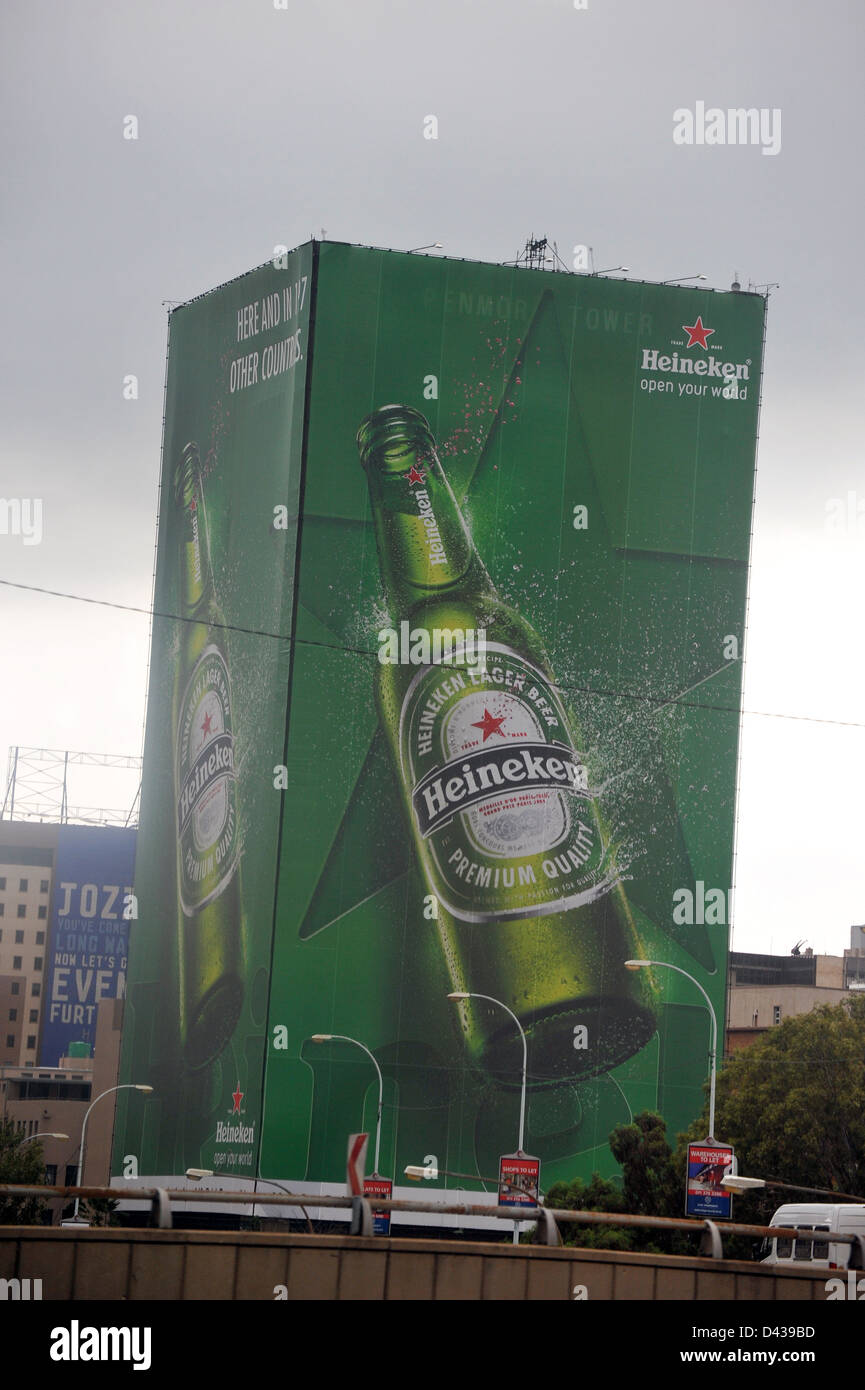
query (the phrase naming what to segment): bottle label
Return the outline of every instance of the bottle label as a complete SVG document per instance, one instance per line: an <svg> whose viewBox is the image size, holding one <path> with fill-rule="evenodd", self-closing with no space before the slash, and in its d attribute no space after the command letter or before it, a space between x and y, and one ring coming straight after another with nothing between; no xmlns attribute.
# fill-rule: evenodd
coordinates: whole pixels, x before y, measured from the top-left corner
<svg viewBox="0 0 865 1390"><path fill-rule="evenodd" d="M541 671L509 647L488 642L485 671L438 665L421 668L406 691L401 714L399 743L404 783L410 790L411 808L421 852L433 890L448 911L461 920L480 922L548 915L600 897L616 883L589 794L585 767L571 735L562 703Z"/></svg>
<svg viewBox="0 0 865 1390"><path fill-rule="evenodd" d="M240 853L235 802L235 774L229 674L222 653L212 644L205 649L192 672L181 702L176 741L177 828L179 847L181 908L188 917L194 914L222 893L235 871Z"/></svg>

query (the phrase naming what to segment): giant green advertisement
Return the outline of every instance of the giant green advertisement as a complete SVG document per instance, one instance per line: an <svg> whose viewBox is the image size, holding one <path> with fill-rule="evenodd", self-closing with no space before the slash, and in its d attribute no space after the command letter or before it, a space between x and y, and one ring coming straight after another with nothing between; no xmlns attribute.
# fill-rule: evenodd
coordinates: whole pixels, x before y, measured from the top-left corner
<svg viewBox="0 0 865 1390"><path fill-rule="evenodd" d="M723 1023L744 621L764 311L761 297L453 261L323 243L309 269L313 317L301 330L302 356L265 398L260 379L229 393L239 343L217 340L244 303L264 302L289 271L266 270L253 294L247 277L190 305L186 340L172 322L171 363L185 402L169 396L156 609L199 618L194 543L182 534L183 506L169 514L165 488L198 497L187 446L221 423L212 475L204 478L216 597L229 625L225 649L201 623L156 620L137 892L158 901L151 946L133 956L123 1080L159 1076L166 1095L136 1131L131 1104L114 1161L136 1154L140 1173L178 1173L191 1165L303 1184L344 1182L346 1134L375 1126L382 1073L381 1172L399 1181L406 1164L425 1165L440 1186L483 1187L517 1145L542 1159L542 1181L614 1171L608 1132L638 1110L660 1108L674 1133L700 1111L712 1028L701 985ZM205 693L223 712L213 744L194 734ZM211 821L220 828L210 868L199 862ZM273 530L273 506L288 499L287 530ZM225 790L208 802L211 775Z"/></svg>
<svg viewBox="0 0 865 1390"><path fill-rule="evenodd" d="M282 762L288 682L312 279L312 247L305 247L175 310L171 315L156 578L140 822L135 874L139 939L128 982L120 1081L154 1086L148 1105L121 1091L114 1172L178 1175L191 1163L213 1167L223 1135L234 1139L231 1168L246 1177L257 1171L264 1033L268 1002L280 805L273 788L273 766Z"/></svg>

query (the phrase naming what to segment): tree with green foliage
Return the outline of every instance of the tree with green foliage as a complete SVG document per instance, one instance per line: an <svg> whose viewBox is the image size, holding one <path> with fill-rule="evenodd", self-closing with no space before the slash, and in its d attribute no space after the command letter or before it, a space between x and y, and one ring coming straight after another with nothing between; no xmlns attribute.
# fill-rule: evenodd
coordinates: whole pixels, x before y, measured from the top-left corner
<svg viewBox="0 0 865 1390"><path fill-rule="evenodd" d="M715 1138L734 1147L741 1174L859 1196L865 1202L865 997L855 996L835 1005L819 1006L807 1014L789 1018L728 1060L717 1077ZM702 1114L678 1140L674 1151L669 1145L662 1116L648 1111L612 1131L609 1147L622 1169L620 1184L594 1175L591 1183L556 1183L547 1194L547 1206L673 1217L683 1217L687 1143L706 1139L708 1132L708 1099ZM570 1244L682 1253L694 1250L694 1239L683 1233L572 1226L562 1237ZM734 1197L735 1219L746 1224L768 1225L775 1210L786 1201L806 1200L808 1195L768 1187ZM759 1258L759 1247L753 1239L727 1237L724 1252L739 1258Z"/></svg>
<svg viewBox="0 0 865 1390"><path fill-rule="evenodd" d="M119 1205L118 1198L98 1198L82 1199L80 1206L80 1212L92 1227L102 1227L115 1226L119 1224L119 1218L116 1213Z"/></svg>
<svg viewBox="0 0 865 1390"><path fill-rule="evenodd" d="M590 1210L659 1216L682 1216L684 1200L684 1168L677 1170L662 1116L654 1112L642 1112L629 1123L617 1126L610 1136L610 1146L615 1158L622 1166L621 1183L601 1178L597 1173L587 1185L578 1179L570 1183L555 1183L546 1195L546 1206L575 1210ZM693 1248L693 1240L685 1234L633 1227L569 1225L561 1230L565 1243L584 1247L684 1253Z"/></svg>
<svg viewBox="0 0 865 1390"><path fill-rule="evenodd" d="M618 1125L611 1133L609 1141L613 1155L622 1168L622 1190L625 1203L624 1210L637 1214L669 1216L682 1214L684 1197L684 1170L676 1167L672 1151L667 1140L665 1121L659 1113L646 1111L634 1117L630 1123Z"/></svg>
<svg viewBox="0 0 865 1390"><path fill-rule="evenodd" d="M718 1140L734 1145L740 1174L858 1195L865 1201L865 996L852 996L837 1005L821 1005L804 1015L792 1016L728 1059L718 1077L715 1128ZM735 1199L736 1219L765 1225L779 1204L808 1198L768 1187ZM679 1140L675 1163L684 1172L686 1143L707 1135L707 1110Z"/></svg>
<svg viewBox="0 0 865 1390"><path fill-rule="evenodd" d="M45 1183L45 1170L41 1143L37 1140L22 1143L23 1135L12 1120L0 1119L0 1184L41 1185ZM43 1198L37 1197L15 1197L0 1193L0 1225L18 1225L41 1224L47 1208Z"/></svg>

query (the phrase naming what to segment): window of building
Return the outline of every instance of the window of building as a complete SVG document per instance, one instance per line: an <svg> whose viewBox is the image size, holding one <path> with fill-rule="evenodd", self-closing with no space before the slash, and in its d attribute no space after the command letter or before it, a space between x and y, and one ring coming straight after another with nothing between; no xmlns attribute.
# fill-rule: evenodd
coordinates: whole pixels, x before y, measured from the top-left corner
<svg viewBox="0 0 865 1390"><path fill-rule="evenodd" d="M77 1183L77 1165L72 1164L72 1165L67 1164L65 1174L64 1186L75 1186Z"/></svg>
<svg viewBox="0 0 865 1390"><path fill-rule="evenodd" d="M49 890L49 880L43 879L40 882L40 893L47 893Z"/></svg>
<svg viewBox="0 0 865 1390"><path fill-rule="evenodd" d="M19 954L19 956L13 956L13 970L20 971L22 968L22 958Z"/></svg>
<svg viewBox="0 0 865 1390"><path fill-rule="evenodd" d="M26 904L21 903L17 907L17 917L20 919L26 917Z"/></svg>
<svg viewBox="0 0 865 1390"><path fill-rule="evenodd" d="M20 981L13 981L11 984L11 992L12 996L20 994Z"/></svg>
<svg viewBox="0 0 865 1390"><path fill-rule="evenodd" d="M15 1035L7 1035L6 1040L6 1047L11 1049L15 1047Z"/></svg>
<svg viewBox="0 0 865 1390"><path fill-rule="evenodd" d="M13 1022L17 1021L17 1009L10 1009L8 1021Z"/></svg>
<svg viewBox="0 0 865 1390"><path fill-rule="evenodd" d="M29 879L23 878L19 880L19 891L24 892L28 891L29 883Z"/></svg>
<svg viewBox="0 0 865 1390"><path fill-rule="evenodd" d="M36 1035L27 1035L26 1049L30 1050L35 1049L36 1045Z"/></svg>
<svg viewBox="0 0 865 1390"><path fill-rule="evenodd" d="M5 903L0 901L0 916L5 916Z"/></svg>
<svg viewBox="0 0 865 1390"><path fill-rule="evenodd" d="M48 1186L53 1186L57 1185L57 1164L45 1164L45 1184Z"/></svg>
<svg viewBox="0 0 865 1390"><path fill-rule="evenodd" d="M35 944L40 945L44 944L45 936L44 931L38 931L35 935Z"/></svg>
<svg viewBox="0 0 865 1390"><path fill-rule="evenodd" d="M24 941L24 934L23 930L18 929L15 933L15 944L22 944Z"/></svg>
<svg viewBox="0 0 865 1390"><path fill-rule="evenodd" d="M7 885L5 876L0 876L0 891L5 890Z"/></svg>
<svg viewBox="0 0 865 1390"><path fill-rule="evenodd" d="M44 905L38 907L38 911L37 915L40 920L45 920L47 917L47 907Z"/></svg>
<svg viewBox="0 0 865 1390"><path fill-rule="evenodd" d="M34 957L34 962L33 969L36 971L41 971L43 967L43 957L39 956Z"/></svg>
<svg viewBox="0 0 865 1390"><path fill-rule="evenodd" d="M29 1022L32 1024L38 1022L39 1013L39 1009L31 1009L29 1012Z"/></svg>
<svg viewBox="0 0 865 1390"><path fill-rule="evenodd" d="M773 1005L773 1024L776 1025L780 1024L781 1020L781 1005Z"/></svg>
<svg viewBox="0 0 865 1390"><path fill-rule="evenodd" d="M31 995L34 997L39 997L41 994L41 982L34 982L31 987Z"/></svg>

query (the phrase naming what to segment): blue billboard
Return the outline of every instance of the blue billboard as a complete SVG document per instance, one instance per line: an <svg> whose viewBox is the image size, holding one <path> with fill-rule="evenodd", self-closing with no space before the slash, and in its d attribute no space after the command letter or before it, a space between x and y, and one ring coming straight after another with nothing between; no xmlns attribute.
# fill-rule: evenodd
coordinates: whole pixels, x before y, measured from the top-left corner
<svg viewBox="0 0 865 1390"><path fill-rule="evenodd" d="M97 1007L100 1001L125 997L129 928L137 915L132 889L136 835L135 829L65 825L59 828L45 975L39 1066L56 1067L73 1042L95 1042Z"/></svg>

